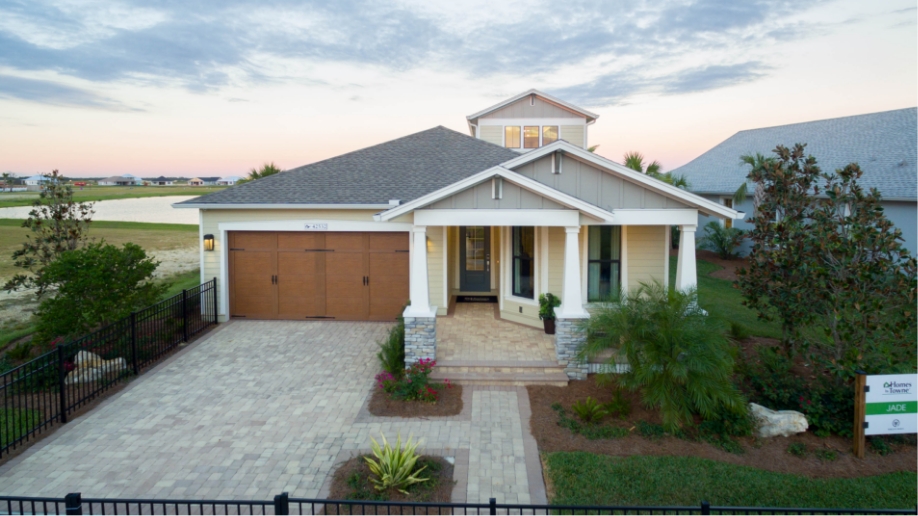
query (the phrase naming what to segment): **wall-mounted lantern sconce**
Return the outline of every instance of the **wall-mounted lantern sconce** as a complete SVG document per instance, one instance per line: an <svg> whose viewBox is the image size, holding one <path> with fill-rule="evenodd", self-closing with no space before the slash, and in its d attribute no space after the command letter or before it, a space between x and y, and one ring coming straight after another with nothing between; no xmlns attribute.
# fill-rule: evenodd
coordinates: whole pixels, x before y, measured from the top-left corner
<svg viewBox="0 0 918 516"><path fill-rule="evenodd" d="M203 239L204 249L206 251L214 251L214 234L206 234Z"/></svg>

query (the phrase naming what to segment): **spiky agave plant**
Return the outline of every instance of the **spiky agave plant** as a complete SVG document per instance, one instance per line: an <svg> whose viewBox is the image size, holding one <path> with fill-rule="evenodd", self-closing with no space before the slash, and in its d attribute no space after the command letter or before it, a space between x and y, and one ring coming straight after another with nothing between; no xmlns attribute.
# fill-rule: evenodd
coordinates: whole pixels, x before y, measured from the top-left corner
<svg viewBox="0 0 918 516"><path fill-rule="evenodd" d="M427 467L424 466L416 470L416 463L420 457L415 451L421 442L413 443L411 436L403 447L399 433L395 447L390 446L385 436L381 435L383 444L382 448L377 441L371 437L371 448L376 460L366 457L365 458L370 470L377 478L371 480L378 491L384 491L390 488L396 488L400 493L408 494L407 488L415 484L427 481L429 479L417 477Z"/></svg>
<svg viewBox="0 0 918 516"><path fill-rule="evenodd" d="M594 357L606 349L616 350L609 363L625 362L629 371L617 376L617 385L633 391L640 391L643 404L661 409L664 425L670 432L692 423L693 414L698 414L707 419L716 417L724 409L740 414L746 410L745 401L731 381L734 363L730 350L730 342L722 330L696 303L695 289L682 292L667 289L658 283L641 283L639 288L623 295L622 303L599 307L585 323L587 341L582 352L584 358Z"/></svg>

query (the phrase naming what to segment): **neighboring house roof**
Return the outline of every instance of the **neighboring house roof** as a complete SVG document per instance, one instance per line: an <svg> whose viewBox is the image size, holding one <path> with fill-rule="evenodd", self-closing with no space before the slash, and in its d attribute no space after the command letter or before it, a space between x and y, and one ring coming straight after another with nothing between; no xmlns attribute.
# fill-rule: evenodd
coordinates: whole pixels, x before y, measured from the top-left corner
<svg viewBox="0 0 918 516"><path fill-rule="evenodd" d="M190 179L193 180L199 180L205 182L213 182L217 181L221 179L220 177L198 177Z"/></svg>
<svg viewBox="0 0 918 516"><path fill-rule="evenodd" d="M122 176L111 176L111 177L99 180L100 182L122 183L127 182L133 182L137 178L132 177Z"/></svg>
<svg viewBox="0 0 918 516"><path fill-rule="evenodd" d="M758 154L773 156L772 150L779 144L790 147L797 143L806 143L806 153L815 157L823 172L831 172L852 163L858 163L863 171L859 184L867 188L876 187L885 199L914 200L918 197L918 170L916 166L918 150L918 107L897 110L741 131L682 167L675 169L669 173L685 175L690 185L689 189L696 193L732 195L743 182L751 169L740 161L740 156Z"/></svg>
<svg viewBox="0 0 918 516"><path fill-rule="evenodd" d="M499 164L520 156L517 152L440 126L322 161L290 170L177 204L199 206L226 204L235 205L366 205L370 207L388 206L390 200L408 201L420 197Z"/></svg>
<svg viewBox="0 0 918 516"><path fill-rule="evenodd" d="M26 181L46 181L50 180L46 177L41 175L34 175L23 180Z"/></svg>
<svg viewBox="0 0 918 516"><path fill-rule="evenodd" d="M237 181L242 179L242 177L240 176L225 176L227 177L220 178L219 181Z"/></svg>
<svg viewBox="0 0 918 516"><path fill-rule="evenodd" d="M547 101L558 105L569 110L586 117L588 123L595 121L600 115L588 111L562 100L535 89L530 89L474 114L467 116L467 120L471 122L479 118L516 102L530 95L535 95Z"/></svg>

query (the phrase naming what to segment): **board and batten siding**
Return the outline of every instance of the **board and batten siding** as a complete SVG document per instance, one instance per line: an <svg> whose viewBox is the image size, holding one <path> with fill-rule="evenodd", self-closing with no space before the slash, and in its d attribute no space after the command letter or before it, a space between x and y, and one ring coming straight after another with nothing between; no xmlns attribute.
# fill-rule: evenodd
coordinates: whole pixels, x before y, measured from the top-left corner
<svg viewBox="0 0 918 516"><path fill-rule="evenodd" d="M564 140L573 145L583 148L585 148L585 135L586 127L583 125L561 125L559 131L560 131L559 138Z"/></svg>
<svg viewBox="0 0 918 516"><path fill-rule="evenodd" d="M501 181L502 199L492 199L493 191L492 180L485 181L428 206L433 209L566 209L557 203L506 181Z"/></svg>
<svg viewBox="0 0 918 516"><path fill-rule="evenodd" d="M564 251L566 235L564 227L549 227L548 250L548 292L560 297L563 291L564 257ZM581 232L585 231L584 227Z"/></svg>
<svg viewBox="0 0 918 516"><path fill-rule="evenodd" d="M549 155L514 169L514 171L563 192L607 210L622 209L677 209L690 207L683 203L650 190L641 185L632 182L567 155L557 158L556 166L562 171L556 174L552 172L552 157Z"/></svg>
<svg viewBox="0 0 918 516"><path fill-rule="evenodd" d="M584 120L584 116L537 97L531 103L531 97L527 96L502 108L482 116L481 119L524 118L570 118L580 120Z"/></svg>
<svg viewBox="0 0 918 516"><path fill-rule="evenodd" d="M444 282L444 267L446 259L446 250L444 247L444 233L447 228L440 226L427 226L428 248L428 283L429 301L431 306L437 306L437 315L446 315L448 307L444 302L445 287Z"/></svg>
<svg viewBox="0 0 918 516"><path fill-rule="evenodd" d="M503 127L498 125L483 125L478 128L479 134L479 139L501 146L503 145Z"/></svg>
<svg viewBox="0 0 918 516"><path fill-rule="evenodd" d="M627 226L625 233L627 238L627 289L630 291L638 288L641 282L650 283L657 281L662 284L666 284L666 262L669 258L666 247L668 226Z"/></svg>

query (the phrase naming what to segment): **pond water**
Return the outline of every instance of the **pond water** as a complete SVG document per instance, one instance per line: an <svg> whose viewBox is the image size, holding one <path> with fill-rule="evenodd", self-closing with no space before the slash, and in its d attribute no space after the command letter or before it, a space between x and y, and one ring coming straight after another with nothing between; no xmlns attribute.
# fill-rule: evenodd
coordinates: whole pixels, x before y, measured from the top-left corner
<svg viewBox="0 0 918 516"><path fill-rule="evenodd" d="M93 220L159 223L192 224L199 224L198 209L174 209L171 204L194 198L196 196L166 196L164 197L154 197L98 201L94 203L95 214ZM32 207L11 207L9 208L0 208L0 218L11 219L26 219Z"/></svg>

